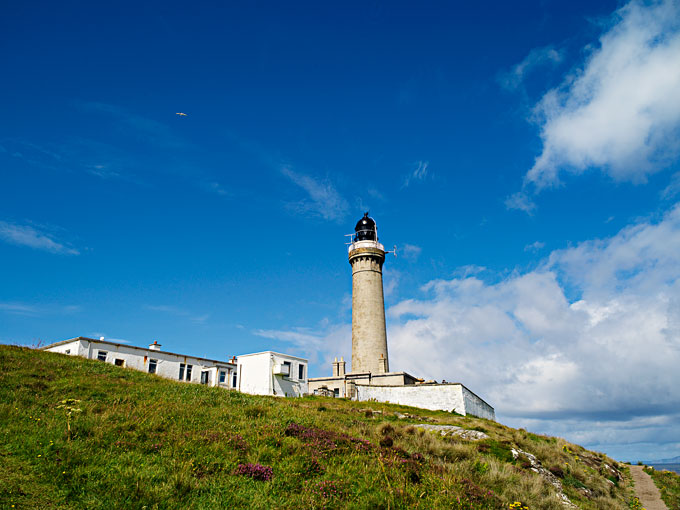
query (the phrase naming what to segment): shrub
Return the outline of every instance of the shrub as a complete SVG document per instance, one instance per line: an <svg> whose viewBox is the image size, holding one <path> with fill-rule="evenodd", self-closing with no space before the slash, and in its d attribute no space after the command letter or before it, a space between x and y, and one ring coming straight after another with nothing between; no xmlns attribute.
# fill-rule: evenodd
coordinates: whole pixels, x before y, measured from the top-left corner
<svg viewBox="0 0 680 510"><path fill-rule="evenodd" d="M259 464L246 463L248 464L239 464L235 471L235 475L240 475L247 476L255 480L262 481L270 481L273 475L273 468Z"/></svg>

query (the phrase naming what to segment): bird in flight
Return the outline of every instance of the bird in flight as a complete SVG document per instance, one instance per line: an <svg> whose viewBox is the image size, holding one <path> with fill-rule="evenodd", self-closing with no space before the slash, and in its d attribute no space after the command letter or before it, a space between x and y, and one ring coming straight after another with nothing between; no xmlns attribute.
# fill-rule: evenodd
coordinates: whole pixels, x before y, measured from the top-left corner
<svg viewBox="0 0 680 510"><path fill-rule="evenodd" d="M179 116L187 116L187 114L185 113L179 112L175 113Z"/></svg>

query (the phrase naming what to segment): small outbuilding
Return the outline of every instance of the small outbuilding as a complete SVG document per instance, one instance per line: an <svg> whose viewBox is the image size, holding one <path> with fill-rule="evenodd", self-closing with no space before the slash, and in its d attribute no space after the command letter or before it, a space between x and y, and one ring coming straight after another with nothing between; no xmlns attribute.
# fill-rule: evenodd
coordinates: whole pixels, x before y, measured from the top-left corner
<svg viewBox="0 0 680 510"><path fill-rule="evenodd" d="M243 392L253 394L295 397L302 396L308 392L308 382L307 375L308 363L306 359L271 351L242 355L238 356L237 361L238 382L237 389Z"/></svg>

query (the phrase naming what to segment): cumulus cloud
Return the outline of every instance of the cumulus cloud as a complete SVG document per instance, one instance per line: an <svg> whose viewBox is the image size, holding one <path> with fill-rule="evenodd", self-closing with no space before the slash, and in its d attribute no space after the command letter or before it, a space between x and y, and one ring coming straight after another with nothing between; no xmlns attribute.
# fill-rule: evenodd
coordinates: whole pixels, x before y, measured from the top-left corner
<svg viewBox="0 0 680 510"><path fill-rule="evenodd" d="M295 184L303 189L307 193L308 198L288 205L299 213L311 213L331 221L340 222L345 218L348 211L348 203L328 180L322 181L295 171L289 166L282 166L281 173Z"/></svg>
<svg viewBox="0 0 680 510"><path fill-rule="evenodd" d="M428 378L460 380L494 405L500 418L518 426L530 419L535 430L570 436L557 425L565 418L573 421L572 426L588 444L631 443L646 440L644 435L630 432L632 420L654 419L669 424L671 437L680 437L680 423L671 419L680 407L680 305L680 204L676 206L657 222L643 222L627 227L609 239L584 242L572 248L552 252L537 269L523 274L517 273L490 284L473 274L429 282L422 289L426 297L401 301L389 309L391 365ZM596 429L597 422L610 423L609 432ZM633 451L619 444L620 456ZM620 434L612 439L611 429Z"/></svg>
<svg viewBox="0 0 680 510"><path fill-rule="evenodd" d="M494 277L489 271L477 266L461 267L453 278L432 280L423 285L419 296L397 302L387 310L388 336L391 367L423 378L462 382L494 406L500 421L513 426L564 437L612 455L621 460L664 457L663 451L680 451L680 372L680 257L680 202L660 218L633 223L610 238L586 241L572 247L550 252L534 270ZM351 326L347 324L324 325L314 330L297 328L286 331L258 331L259 335L292 343L322 362L322 375L333 357L351 353Z"/></svg>
<svg viewBox="0 0 680 510"><path fill-rule="evenodd" d="M66 243L59 241L52 234L30 225L21 225L4 221L0 221L0 240L19 246L24 246L39 250L57 254L70 255L79 255L80 252Z"/></svg>
<svg viewBox="0 0 680 510"><path fill-rule="evenodd" d="M616 180L644 182L647 176L668 166L678 156L680 127L680 8L678 0L664 0L648 3L632 1L615 12L609 27L601 37L597 48L591 52L582 67L567 76L562 85L547 92L534 108L534 117L539 126L543 144L542 151L525 177L525 185L539 190L556 185L562 172L580 174L592 168L599 169ZM518 195L507 203L508 207L528 210L526 196Z"/></svg>

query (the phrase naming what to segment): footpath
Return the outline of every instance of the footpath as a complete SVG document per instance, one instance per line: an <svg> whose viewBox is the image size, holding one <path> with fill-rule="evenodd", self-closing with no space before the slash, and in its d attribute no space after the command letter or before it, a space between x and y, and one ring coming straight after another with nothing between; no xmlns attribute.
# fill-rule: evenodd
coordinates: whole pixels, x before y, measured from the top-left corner
<svg viewBox="0 0 680 510"><path fill-rule="evenodd" d="M633 480L635 484L635 492L645 510L670 510L661 499L659 490L653 482L651 476L644 472L642 466L632 466L631 464L630 469Z"/></svg>

